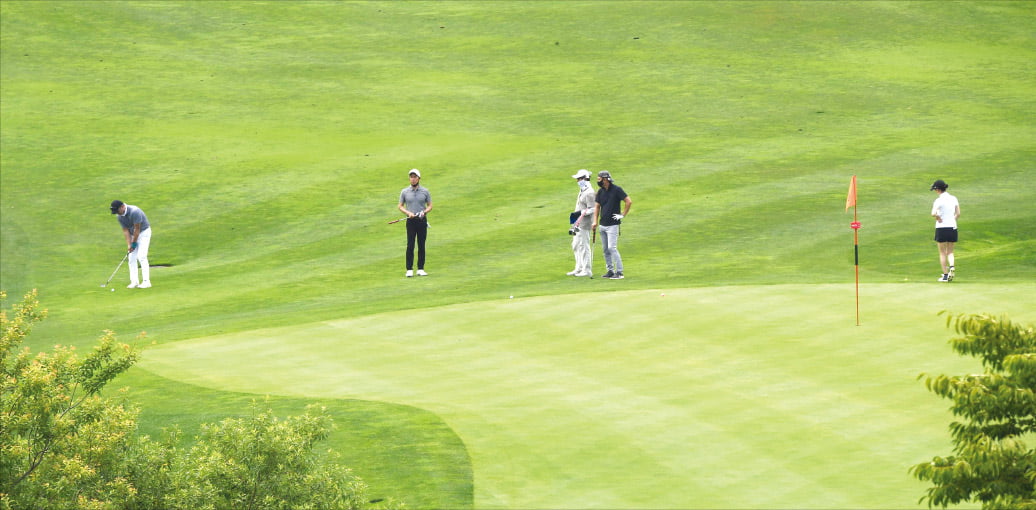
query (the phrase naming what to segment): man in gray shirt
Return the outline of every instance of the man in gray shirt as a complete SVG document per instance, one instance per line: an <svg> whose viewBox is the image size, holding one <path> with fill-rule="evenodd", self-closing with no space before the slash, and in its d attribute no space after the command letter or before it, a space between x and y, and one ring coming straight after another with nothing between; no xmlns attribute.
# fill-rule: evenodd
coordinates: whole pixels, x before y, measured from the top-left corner
<svg viewBox="0 0 1036 510"><path fill-rule="evenodd" d="M433 208L431 196L428 189L420 186L421 172L417 169L412 169L409 173L410 186L403 189L400 194L398 209L406 214L407 218L406 277L414 277L414 249L416 243L417 251L417 276L428 276L424 269L426 257L425 245L428 227L426 215Z"/></svg>
<svg viewBox="0 0 1036 510"><path fill-rule="evenodd" d="M110 206L111 213L116 215L122 229L127 245L130 276L130 283L127 288L151 288L149 263L147 257L152 233L149 222L144 212L138 207L126 204L119 200L113 200ZM142 281L138 277L137 268L139 264Z"/></svg>

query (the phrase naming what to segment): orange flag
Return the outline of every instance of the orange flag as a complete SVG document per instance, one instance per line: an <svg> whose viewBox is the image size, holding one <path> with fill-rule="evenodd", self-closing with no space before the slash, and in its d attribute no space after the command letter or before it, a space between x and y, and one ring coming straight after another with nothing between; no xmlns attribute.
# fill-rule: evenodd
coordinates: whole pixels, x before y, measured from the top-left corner
<svg viewBox="0 0 1036 510"><path fill-rule="evenodd" d="M856 185L856 177L857 176L853 175L850 183L845 209L846 211L851 207L855 206L857 198Z"/></svg>

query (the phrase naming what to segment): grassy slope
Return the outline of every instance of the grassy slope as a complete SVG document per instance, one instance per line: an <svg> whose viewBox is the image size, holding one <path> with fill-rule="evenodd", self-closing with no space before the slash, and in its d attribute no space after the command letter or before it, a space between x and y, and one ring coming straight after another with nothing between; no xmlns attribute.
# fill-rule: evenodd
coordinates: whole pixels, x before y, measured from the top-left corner
<svg viewBox="0 0 1036 510"><path fill-rule="evenodd" d="M126 382L129 386L129 400L142 404L143 410L138 421L142 431L156 435L174 425L191 434L197 432L201 424L218 422L225 418L246 416L253 401L267 401L280 416L299 415L309 403L325 406L335 421L335 429L327 442L318 446L318 455L325 448L335 449L342 461L369 485L371 499L396 499L418 508L454 508L471 505L473 480L467 450L460 438L436 414L408 406L385 402L321 397L314 395L295 398L279 396L277 392L243 393L214 389L178 382L178 377L166 378L135 368ZM258 368L255 373L269 381L272 374ZM244 366L252 362L240 357L237 365ZM301 379L310 378L311 374L300 374ZM205 356L210 362L221 358Z"/></svg>
<svg viewBox="0 0 1036 510"><path fill-rule="evenodd" d="M626 289L743 284L846 282L851 278L848 216L839 210L850 174L860 174L863 270L865 282L929 281L936 269L926 186L940 176L962 200L964 240L958 254L962 282L1031 281L1036 274L1036 247L1024 230L1036 217L1025 189L1033 152L1032 10L1018 3L707 3L703 2L501 3L303 3L272 6L247 3L2 2L0 285L15 295L38 286L53 318L36 330L35 343L89 343L106 327L130 336L144 329L155 342L493 298L606 290L605 282L576 282L555 278L570 265L563 216L575 189L566 177L578 168L612 169L636 201L622 245L631 278L621 283ZM156 293L101 293L97 287L120 258L118 232L104 205L115 197L143 206L156 226L151 261L175 266L156 270ZM422 167L436 200L429 269L436 278L401 289L401 229L386 226L407 168ZM161 389L178 386L141 374L127 378L132 386ZM223 408L198 401L197 416L219 415Z"/></svg>
<svg viewBox="0 0 1036 510"><path fill-rule="evenodd" d="M474 466L476 508L905 508L917 500L920 484L903 475L906 467L947 449L945 405L925 392L915 378L918 373L971 372L978 363L956 358L946 348L946 331L935 315L942 308L973 310L993 306L1029 322L1036 319L1030 303L1036 284L954 286L885 284L864 286L864 324L854 326L852 288L848 285L740 286L615 292L612 296L623 305L596 321L572 317L571 302L586 299L583 294L495 300L217 336L163 345L151 351L142 365L145 370L201 385L252 393L401 402L435 412L463 437ZM241 361L226 367L222 356ZM602 324L609 324L610 334L599 334Z"/></svg>

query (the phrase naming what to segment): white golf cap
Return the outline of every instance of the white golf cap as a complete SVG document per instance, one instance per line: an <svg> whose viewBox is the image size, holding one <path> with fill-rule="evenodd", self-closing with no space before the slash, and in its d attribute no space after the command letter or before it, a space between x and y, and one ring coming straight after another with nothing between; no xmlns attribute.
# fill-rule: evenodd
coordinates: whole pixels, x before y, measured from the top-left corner
<svg viewBox="0 0 1036 510"><path fill-rule="evenodd" d="M419 170L417 169L411 169L408 174L408 176L411 175L417 175L420 179L421 175L421 174Z"/></svg>
<svg viewBox="0 0 1036 510"><path fill-rule="evenodd" d="M576 174L572 176L573 178L577 179L584 178L588 179L591 177L591 173L586 169L580 169Z"/></svg>

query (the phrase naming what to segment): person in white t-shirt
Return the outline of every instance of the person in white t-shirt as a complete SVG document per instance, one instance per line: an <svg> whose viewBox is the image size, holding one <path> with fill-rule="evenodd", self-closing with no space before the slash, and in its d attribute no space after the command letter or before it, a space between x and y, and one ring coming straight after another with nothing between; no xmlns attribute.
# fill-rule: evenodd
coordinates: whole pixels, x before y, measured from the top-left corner
<svg viewBox="0 0 1036 510"><path fill-rule="evenodd" d="M941 178L933 183L930 189L939 195L933 203L931 214L936 220L935 231L935 239L939 248L940 263L943 273L938 281L943 282L953 281L955 274L954 246L958 239L957 220L960 215L960 207L957 198L947 192L948 185Z"/></svg>

